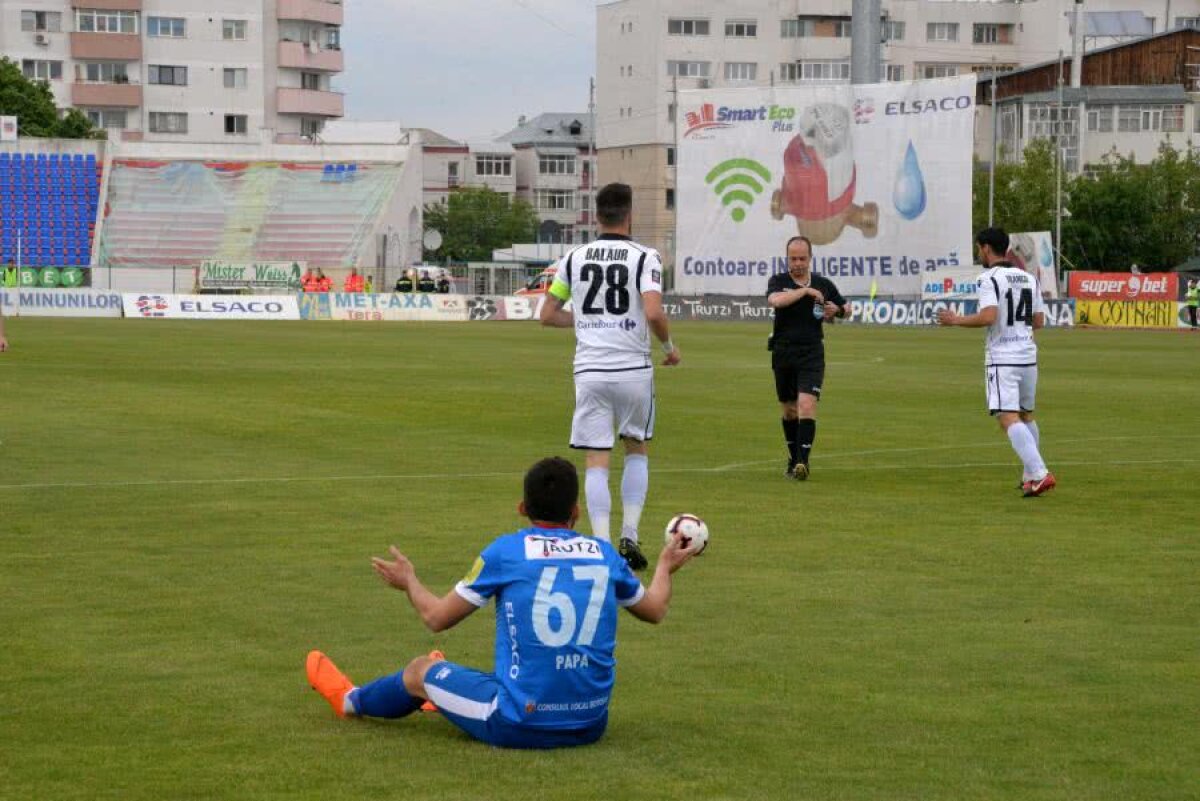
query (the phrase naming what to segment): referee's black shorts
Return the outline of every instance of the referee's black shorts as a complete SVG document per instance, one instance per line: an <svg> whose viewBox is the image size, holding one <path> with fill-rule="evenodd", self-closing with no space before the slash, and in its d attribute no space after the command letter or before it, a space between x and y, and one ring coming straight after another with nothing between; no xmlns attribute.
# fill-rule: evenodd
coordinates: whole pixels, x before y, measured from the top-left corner
<svg viewBox="0 0 1200 801"><path fill-rule="evenodd" d="M793 350L776 350L772 352L772 363L778 400L782 403L795 402L801 393L820 398L825 366L823 349L819 346L814 349L801 351Z"/></svg>

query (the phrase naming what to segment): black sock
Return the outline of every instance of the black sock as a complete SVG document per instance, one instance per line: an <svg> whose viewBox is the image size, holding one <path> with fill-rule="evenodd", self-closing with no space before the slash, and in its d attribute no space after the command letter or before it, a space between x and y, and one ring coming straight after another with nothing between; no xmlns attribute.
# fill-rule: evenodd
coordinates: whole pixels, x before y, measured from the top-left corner
<svg viewBox="0 0 1200 801"><path fill-rule="evenodd" d="M798 420L784 418L781 420L785 439L789 453L789 459L792 464L796 463L797 459L797 432Z"/></svg>
<svg viewBox="0 0 1200 801"><path fill-rule="evenodd" d="M812 446L815 437L816 423L815 419L805 418L796 421L797 427L797 444L799 455L799 459L803 464L808 465Z"/></svg>

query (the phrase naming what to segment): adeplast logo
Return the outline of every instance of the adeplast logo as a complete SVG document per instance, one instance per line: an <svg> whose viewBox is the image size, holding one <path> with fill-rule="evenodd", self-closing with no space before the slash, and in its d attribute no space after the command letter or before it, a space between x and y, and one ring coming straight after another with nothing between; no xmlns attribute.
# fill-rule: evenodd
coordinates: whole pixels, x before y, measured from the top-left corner
<svg viewBox="0 0 1200 801"><path fill-rule="evenodd" d="M157 295L143 295L138 297L135 304L138 312L145 318L165 317L169 307L167 301L164 297Z"/></svg>
<svg viewBox="0 0 1200 801"><path fill-rule="evenodd" d="M698 111L685 113L685 118L688 127L684 134L685 138L697 138L695 135L707 130L733 127L730 123L718 121L714 105L710 103L702 104Z"/></svg>

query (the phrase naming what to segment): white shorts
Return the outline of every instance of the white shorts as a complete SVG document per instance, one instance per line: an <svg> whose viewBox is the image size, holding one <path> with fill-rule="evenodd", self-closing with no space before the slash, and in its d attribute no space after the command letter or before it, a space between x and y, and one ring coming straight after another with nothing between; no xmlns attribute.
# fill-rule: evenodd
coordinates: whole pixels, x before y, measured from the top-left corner
<svg viewBox="0 0 1200 801"><path fill-rule="evenodd" d="M576 382L576 401L570 441L571 448L597 450L609 450L615 443L614 429L621 437L637 441L652 440L655 415L653 372L647 369L645 377L616 381L588 380Z"/></svg>
<svg viewBox="0 0 1200 801"><path fill-rule="evenodd" d="M1000 412L1034 412L1038 371L1035 364L1025 366L989 366L985 368L986 376L986 393L989 412L994 415Z"/></svg>

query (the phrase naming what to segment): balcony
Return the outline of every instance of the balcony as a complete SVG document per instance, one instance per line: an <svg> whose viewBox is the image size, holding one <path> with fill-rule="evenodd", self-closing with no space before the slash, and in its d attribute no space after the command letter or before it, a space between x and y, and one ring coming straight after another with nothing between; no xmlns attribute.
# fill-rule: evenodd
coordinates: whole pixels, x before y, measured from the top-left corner
<svg viewBox="0 0 1200 801"><path fill-rule="evenodd" d="M142 85L125 83L77 82L71 85L72 104L76 106L97 107L115 107L134 108L142 106Z"/></svg>
<svg viewBox="0 0 1200 801"><path fill-rule="evenodd" d="M344 68L344 56L340 50L330 49L313 49L309 43L288 41L280 41L279 46L279 67L284 68L300 69L308 71L342 72Z"/></svg>
<svg viewBox="0 0 1200 801"><path fill-rule="evenodd" d="M343 24L344 12L343 6L338 2L330 2L326 0L279 0L277 8L276 18L282 20L297 20L315 22L339 26Z"/></svg>
<svg viewBox="0 0 1200 801"><path fill-rule="evenodd" d="M277 89L277 112L281 114L296 114L309 116L342 117L344 113L344 99L342 93L281 87Z"/></svg>
<svg viewBox="0 0 1200 801"><path fill-rule="evenodd" d="M130 34L79 32L70 32L70 54L72 59L85 60L141 61L142 57L142 41L140 35Z"/></svg>
<svg viewBox="0 0 1200 801"><path fill-rule="evenodd" d="M114 10L120 10L141 11L143 6L142 0L71 0L71 8Z"/></svg>

